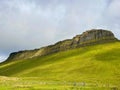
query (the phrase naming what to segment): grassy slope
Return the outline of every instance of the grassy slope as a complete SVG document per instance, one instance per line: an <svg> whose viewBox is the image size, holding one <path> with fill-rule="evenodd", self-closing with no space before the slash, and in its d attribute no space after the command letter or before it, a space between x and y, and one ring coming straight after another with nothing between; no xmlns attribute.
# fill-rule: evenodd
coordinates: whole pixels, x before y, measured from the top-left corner
<svg viewBox="0 0 120 90"><path fill-rule="evenodd" d="M54 54L46 56L33 58L34 59L25 60L21 60L4 64L0 64L0 75L2 76L6 76L25 77L40 77L36 79L42 80L67 81L86 82L90 82L90 83L94 82L109 83L116 85L118 85L120 82L120 42L115 42L113 43L109 43L98 45L89 46L82 48L80 48L63 52L61 52Z"/></svg>

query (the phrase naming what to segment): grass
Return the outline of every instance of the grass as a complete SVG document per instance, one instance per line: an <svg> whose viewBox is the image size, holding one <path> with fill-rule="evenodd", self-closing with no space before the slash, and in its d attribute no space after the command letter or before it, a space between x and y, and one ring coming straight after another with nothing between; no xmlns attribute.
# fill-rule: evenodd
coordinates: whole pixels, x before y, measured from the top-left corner
<svg viewBox="0 0 120 90"><path fill-rule="evenodd" d="M63 81L65 82L57 81L45 81L37 80L37 78L27 78L29 77L25 78L21 78L17 79L19 78L16 79L15 77L7 77L7 79L3 78L5 79L2 81L0 81L0 90L117 90L117 87L115 86L111 86L108 84L97 83L93 83L77 82L71 82Z"/></svg>
<svg viewBox="0 0 120 90"><path fill-rule="evenodd" d="M55 54L39 57L34 58L26 60L19 60L11 62L5 64L5 63L0 64L0 75L2 76L6 76L11 79L6 81L8 82L6 83L1 81L0 88L0 90L10 90L8 89L23 90L116 90L120 89L120 42L114 42L112 43L108 43L90 46L75 49L57 53ZM11 80L12 77L18 78L20 79L15 80ZM44 85L39 82L43 82L48 83ZM29 84L24 84L27 82ZM15 84L18 83L17 85ZM79 83L80 85L77 84Z"/></svg>

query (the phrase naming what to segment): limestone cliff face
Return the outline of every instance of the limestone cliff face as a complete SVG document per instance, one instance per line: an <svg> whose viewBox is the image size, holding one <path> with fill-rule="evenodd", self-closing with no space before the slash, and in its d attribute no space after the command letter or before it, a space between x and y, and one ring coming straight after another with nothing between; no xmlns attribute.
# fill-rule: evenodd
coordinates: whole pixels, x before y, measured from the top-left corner
<svg viewBox="0 0 120 90"><path fill-rule="evenodd" d="M40 48L41 49L29 50L22 51L11 53L7 60L21 60L35 57L40 56L42 56L58 52L67 50L75 48L84 46L89 45L91 45L95 43L102 43L107 42L114 41L118 40L114 37L114 35L111 31L99 29L94 29L90 30L89 30L85 32L84 32L80 35L76 35L76 36L72 38L74 39L70 39L58 42L56 44Z"/></svg>

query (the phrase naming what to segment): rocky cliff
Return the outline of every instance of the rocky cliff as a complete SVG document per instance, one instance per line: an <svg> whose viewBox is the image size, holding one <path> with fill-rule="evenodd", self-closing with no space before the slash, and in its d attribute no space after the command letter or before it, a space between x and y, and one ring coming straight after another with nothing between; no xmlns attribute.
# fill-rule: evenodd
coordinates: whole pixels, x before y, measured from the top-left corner
<svg viewBox="0 0 120 90"><path fill-rule="evenodd" d="M118 40L114 37L114 35L111 31L99 29L93 29L82 33L81 35L77 35L71 39L69 39L62 41L56 43L56 44L40 48L41 49L29 50L22 51L11 53L7 60L7 61L12 60L21 60L35 57L40 56L42 56L58 52L67 50L80 47L88 45L91 45L97 43L101 43L114 41Z"/></svg>

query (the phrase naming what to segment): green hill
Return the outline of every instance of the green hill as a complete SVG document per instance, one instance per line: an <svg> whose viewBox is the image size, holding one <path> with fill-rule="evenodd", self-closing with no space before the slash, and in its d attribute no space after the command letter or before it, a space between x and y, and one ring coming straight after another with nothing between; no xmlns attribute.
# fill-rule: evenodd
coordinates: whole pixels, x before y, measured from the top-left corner
<svg viewBox="0 0 120 90"><path fill-rule="evenodd" d="M93 29L82 33L83 34L75 36L71 39L64 40L56 43L53 45L46 46L38 49L31 50L27 50L16 52L11 53L7 60L4 62L0 64L0 90L116 90L120 89L120 42L114 35L111 31L99 29Z"/></svg>
<svg viewBox="0 0 120 90"><path fill-rule="evenodd" d="M21 78L20 79L21 81L17 80L20 82L26 81L25 80L30 82L34 80L37 81L44 81L67 82L84 82L86 85L86 87L90 85L88 84L93 84L93 86L90 86L92 89L71 89L66 89L69 90L118 90L119 87L120 89L120 42L118 41L114 42L101 44L97 44L89 46L78 48L61 52L55 53L50 55L34 57L34 58L23 60L18 60L10 62L5 62L1 64L0 65L0 76L15 77ZM97 87L110 87L110 89L94 89L95 88L97 83ZM55 85L53 86L45 86L51 88L52 87L57 86ZM62 86L58 88L63 88ZM33 90L38 90L34 88ZM48 90L53 90L54 89L50 89ZM21 89L25 89L25 90L27 89L23 88ZM42 90L44 90L43 89L39 89ZM49 89L44 89L46 90L47 90ZM37 87L39 86L34 86Z"/></svg>

